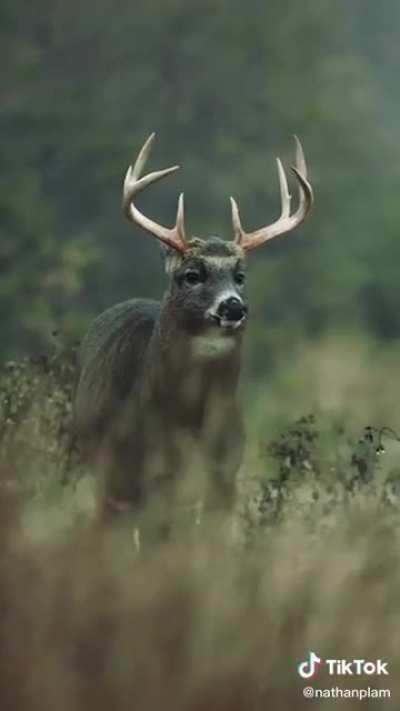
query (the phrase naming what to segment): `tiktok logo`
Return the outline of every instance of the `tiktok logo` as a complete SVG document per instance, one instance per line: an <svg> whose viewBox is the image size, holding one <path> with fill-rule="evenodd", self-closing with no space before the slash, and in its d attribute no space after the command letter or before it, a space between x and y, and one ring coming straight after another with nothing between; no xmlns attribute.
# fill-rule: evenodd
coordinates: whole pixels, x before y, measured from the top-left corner
<svg viewBox="0 0 400 711"><path fill-rule="evenodd" d="M309 655L309 659L303 662L299 663L297 667L297 671L300 676L305 679L310 679L316 675L318 669L318 665L321 664L321 660L314 652L310 651Z"/></svg>

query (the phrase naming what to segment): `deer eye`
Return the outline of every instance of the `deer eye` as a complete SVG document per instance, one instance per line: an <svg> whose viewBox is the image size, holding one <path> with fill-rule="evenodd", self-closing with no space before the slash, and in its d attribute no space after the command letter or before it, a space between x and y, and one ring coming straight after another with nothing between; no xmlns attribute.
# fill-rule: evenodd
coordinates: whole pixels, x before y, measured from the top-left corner
<svg viewBox="0 0 400 711"><path fill-rule="evenodd" d="M243 285L245 281L245 274L242 272L236 272L234 276L234 280L237 285Z"/></svg>
<svg viewBox="0 0 400 711"><path fill-rule="evenodd" d="M195 285L203 281L204 281L202 274L199 271L192 269L186 271L184 275L184 279L186 283L191 285Z"/></svg>

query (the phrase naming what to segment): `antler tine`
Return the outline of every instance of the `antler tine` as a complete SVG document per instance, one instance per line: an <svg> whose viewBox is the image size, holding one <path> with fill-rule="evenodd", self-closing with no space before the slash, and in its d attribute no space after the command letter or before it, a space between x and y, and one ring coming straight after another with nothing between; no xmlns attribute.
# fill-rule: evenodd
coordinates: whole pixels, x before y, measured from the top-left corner
<svg viewBox="0 0 400 711"><path fill-rule="evenodd" d="M179 198L176 222L174 228L167 228L146 217L133 203L134 197L149 185L177 171L180 166L175 166L148 174L140 178L142 172L149 155L156 133L152 133L143 145L133 166L129 166L124 180L122 205L124 213L129 220L137 224L161 241L181 253L185 252L188 248L187 244L184 221L183 193Z"/></svg>
<svg viewBox="0 0 400 711"><path fill-rule="evenodd" d="M232 214L232 220L234 235L234 242L237 244L242 244L245 234L241 224L239 209L237 203L233 197L230 197L231 206Z"/></svg>
<svg viewBox="0 0 400 711"><path fill-rule="evenodd" d="M298 170L302 175L303 177L307 179L307 174L308 174L306 162L304 153L302 145L297 135L294 133L294 138L296 145L296 166Z"/></svg>
<svg viewBox="0 0 400 711"><path fill-rule="evenodd" d="M253 232L246 233L241 225L238 206L231 197L232 207L232 218L235 243L241 245L245 251L259 247L267 241L279 235L291 231L305 220L310 211L313 204L313 191L311 185L307 179L307 168L303 149L299 139L295 135L296 149L296 165L291 168L298 182L299 192L299 204L295 213L290 216L290 204L291 198L288 188L285 171L279 158L277 160L277 164L281 198L281 214L278 220L271 224Z"/></svg>
<svg viewBox="0 0 400 711"><path fill-rule="evenodd" d="M133 169L132 168L132 173L135 178L139 178L150 153L155 136L155 134L153 131L145 142L136 158Z"/></svg>
<svg viewBox="0 0 400 711"><path fill-rule="evenodd" d="M307 180L307 166L302 145L297 135L294 135L296 146L296 155L295 166L292 166L292 170L296 176L299 182L299 188L298 192L299 196L299 206L304 210L305 198L305 192L302 188L302 179Z"/></svg>
<svg viewBox="0 0 400 711"><path fill-rule="evenodd" d="M180 193L178 200L177 216L176 221L176 228L182 240L185 241L186 239L185 233L184 214L184 194Z"/></svg>
<svg viewBox="0 0 400 711"><path fill-rule="evenodd" d="M281 217L288 217L290 213L290 206L291 196L289 192L285 171L279 158L277 158L278 177L279 177L281 200ZM239 209L234 197L230 197L232 213L232 221L234 233L234 243L243 245L246 235L241 224Z"/></svg>
<svg viewBox="0 0 400 711"><path fill-rule="evenodd" d="M276 160L277 164L279 181L280 185L281 205L281 217L289 217L290 214L291 196L289 192L286 175L281 161L278 157Z"/></svg>

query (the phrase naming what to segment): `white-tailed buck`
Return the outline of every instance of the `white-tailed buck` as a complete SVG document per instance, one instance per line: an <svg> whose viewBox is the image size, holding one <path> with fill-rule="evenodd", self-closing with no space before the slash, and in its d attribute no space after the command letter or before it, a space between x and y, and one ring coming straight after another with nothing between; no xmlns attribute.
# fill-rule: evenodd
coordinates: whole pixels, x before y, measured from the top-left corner
<svg viewBox="0 0 400 711"><path fill-rule="evenodd" d="M136 197L144 188L178 170L179 165L140 177L153 142L153 133L142 148L133 168L129 167L123 187L123 209L127 218L158 239L165 246L165 262L170 284L161 302L135 299L116 305L102 314L92 323L81 347L79 380L76 395L76 421L81 444L103 468L102 508L104 513L141 507L150 500L169 501L176 486L192 472L195 479L201 479L202 497L210 506L230 507L234 498L235 478L242 456L243 432L236 396L240 367L242 338L248 315L248 308L244 292L247 253L279 235L289 232L302 223L311 209L313 197L301 144L296 137L296 163L292 169L298 184L299 199L296 211L292 215L286 177L281 162L277 160L282 206L281 217L271 224L251 232L243 230L236 201L232 198L233 241L227 241L214 236L205 239L188 236L185 228L183 194L179 199L175 226L169 229L146 217L136 206Z"/></svg>

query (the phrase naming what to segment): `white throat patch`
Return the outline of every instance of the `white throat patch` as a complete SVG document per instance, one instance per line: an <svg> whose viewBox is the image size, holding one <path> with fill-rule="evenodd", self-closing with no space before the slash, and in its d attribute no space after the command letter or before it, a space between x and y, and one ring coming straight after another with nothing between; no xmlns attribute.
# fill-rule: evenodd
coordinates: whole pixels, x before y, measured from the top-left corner
<svg viewBox="0 0 400 711"><path fill-rule="evenodd" d="M192 337L191 342L191 347L192 353L196 358L205 359L221 358L229 353L235 347L235 338L236 337L222 334L215 333L213 334L205 334Z"/></svg>

